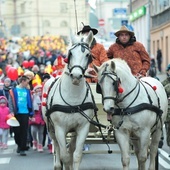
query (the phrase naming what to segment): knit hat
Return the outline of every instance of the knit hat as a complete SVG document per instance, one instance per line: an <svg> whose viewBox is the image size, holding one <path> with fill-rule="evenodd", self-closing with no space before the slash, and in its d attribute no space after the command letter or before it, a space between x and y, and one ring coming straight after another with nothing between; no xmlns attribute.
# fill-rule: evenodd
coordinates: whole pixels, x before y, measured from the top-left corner
<svg viewBox="0 0 170 170"><path fill-rule="evenodd" d="M0 99L0 103L6 103L6 100L4 99Z"/></svg>
<svg viewBox="0 0 170 170"><path fill-rule="evenodd" d="M0 103L6 103L7 105L7 101L6 97L2 96L0 98Z"/></svg>
<svg viewBox="0 0 170 170"><path fill-rule="evenodd" d="M36 85L33 89L34 93L38 88L42 88L42 85L38 84L40 85Z"/></svg>
<svg viewBox="0 0 170 170"><path fill-rule="evenodd" d="M5 78L4 83L7 82L11 83L11 79L9 78Z"/></svg>

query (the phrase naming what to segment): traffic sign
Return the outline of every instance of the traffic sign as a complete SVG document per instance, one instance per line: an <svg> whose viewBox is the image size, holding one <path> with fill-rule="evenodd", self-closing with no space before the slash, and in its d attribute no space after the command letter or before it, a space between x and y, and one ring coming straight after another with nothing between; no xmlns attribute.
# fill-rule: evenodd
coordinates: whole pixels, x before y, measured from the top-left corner
<svg viewBox="0 0 170 170"><path fill-rule="evenodd" d="M104 19L99 19L98 22L99 26L104 26L105 24L105 23Z"/></svg>
<svg viewBox="0 0 170 170"><path fill-rule="evenodd" d="M124 24L127 28L128 22L128 20L121 20L121 25L123 26Z"/></svg>

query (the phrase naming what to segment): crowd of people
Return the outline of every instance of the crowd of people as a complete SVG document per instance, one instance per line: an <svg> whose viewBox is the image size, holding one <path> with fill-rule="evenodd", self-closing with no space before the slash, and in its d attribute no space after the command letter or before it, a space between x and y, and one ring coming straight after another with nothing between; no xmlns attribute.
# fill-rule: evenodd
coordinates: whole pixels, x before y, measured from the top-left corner
<svg viewBox="0 0 170 170"><path fill-rule="evenodd" d="M3 71L1 74L0 93L0 148L7 149L8 132L10 127L6 122L6 116L10 114L14 115L19 122L20 126L11 128L10 133L14 132L14 138L17 145L17 152L22 156L26 155L25 151L31 146L33 147L33 150L38 150L38 152L43 152L43 147L45 143L46 136L48 136L48 145L51 153L51 143L50 138L46 129L45 123L42 116L41 109L41 100L43 84L52 76L56 77L56 73L60 75L64 67L63 61L66 54L60 52L62 51L54 48L50 52L42 41L42 40L37 44L41 46L41 49L37 49L37 51L29 53L29 57L25 57L24 51L17 52L15 56L15 61L9 57L2 61L3 51L1 51L1 67ZM106 52L103 45L98 43L94 37L91 46L90 45L93 60L92 64L90 64L88 69L90 74L95 75L90 78L86 80L91 83L93 82L96 83L97 81L93 67L93 65L100 66L104 62L110 59L115 58L121 58L127 62L131 70L133 75L137 77L146 76L152 64L149 55L142 44L136 40L134 32L130 31L126 26L122 26L115 34L117 38L115 43L112 44ZM24 72L20 71L16 80L11 80L7 73L5 71L7 64L13 65L16 61L23 71ZM85 35L91 30L95 36L98 32L98 30L87 25L83 25L83 28L77 33L78 35L82 34ZM25 60L33 61L33 65L29 66L28 67L28 63L24 62ZM26 41L31 50L31 43L36 42L29 40ZM169 79L169 73L170 67L167 71L168 81ZM169 91L166 90L168 98L168 100L170 96ZM170 80L165 86L169 88ZM170 139L166 139L168 140L168 144L170 147ZM10 50L7 56L11 55ZM36 48L35 44L33 48ZM160 66L159 68L160 72L161 70Z"/></svg>

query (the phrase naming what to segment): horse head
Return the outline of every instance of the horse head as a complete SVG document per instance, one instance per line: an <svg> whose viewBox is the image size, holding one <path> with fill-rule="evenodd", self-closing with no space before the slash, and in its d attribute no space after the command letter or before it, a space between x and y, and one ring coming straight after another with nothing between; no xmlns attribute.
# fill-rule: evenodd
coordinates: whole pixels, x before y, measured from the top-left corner
<svg viewBox="0 0 170 170"><path fill-rule="evenodd" d="M93 40L93 34L91 30L87 36L76 36L72 34L71 35L71 47L68 52L68 63L67 67L69 71L69 74L73 81L73 84L77 85L81 82L80 81L84 75L85 72L88 67L88 65L92 62L92 58L90 50L90 46Z"/></svg>
<svg viewBox="0 0 170 170"><path fill-rule="evenodd" d="M99 67L94 66L95 71L98 73L98 81L96 89L97 93L101 93L102 95L102 102L104 106L104 111L108 113L113 113L114 111L115 105L118 99L119 88L120 80L118 76L117 75L116 70L116 66L114 61L108 60L110 61L105 62Z"/></svg>

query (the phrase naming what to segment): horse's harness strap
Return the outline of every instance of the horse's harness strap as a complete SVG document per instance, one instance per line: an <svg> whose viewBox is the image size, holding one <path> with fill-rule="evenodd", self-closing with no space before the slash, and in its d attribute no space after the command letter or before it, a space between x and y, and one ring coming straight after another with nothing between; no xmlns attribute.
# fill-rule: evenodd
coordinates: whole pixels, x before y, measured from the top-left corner
<svg viewBox="0 0 170 170"><path fill-rule="evenodd" d="M136 106L127 108L127 109L116 108L114 111L113 116L116 115L122 115L123 112L123 115L130 115L144 110L148 110L156 112L157 114L161 116L163 112L159 107L146 103L141 103L143 104L140 104Z"/></svg>
<svg viewBox="0 0 170 170"><path fill-rule="evenodd" d="M65 106L57 104L51 106L49 110L47 110L46 116L49 117L51 113L56 112L54 111L59 111L67 113L72 113L79 112L80 109L84 111L85 110L90 109L94 109L94 104L90 102L86 102L88 103L84 103L80 105L70 106Z"/></svg>

